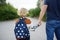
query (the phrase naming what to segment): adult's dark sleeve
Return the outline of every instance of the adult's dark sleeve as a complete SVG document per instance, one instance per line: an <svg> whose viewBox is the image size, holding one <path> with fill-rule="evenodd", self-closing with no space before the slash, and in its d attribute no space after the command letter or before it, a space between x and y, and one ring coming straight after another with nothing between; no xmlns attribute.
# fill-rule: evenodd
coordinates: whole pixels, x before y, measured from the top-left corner
<svg viewBox="0 0 60 40"><path fill-rule="evenodd" d="M49 4L49 0L44 0L44 5L48 5Z"/></svg>

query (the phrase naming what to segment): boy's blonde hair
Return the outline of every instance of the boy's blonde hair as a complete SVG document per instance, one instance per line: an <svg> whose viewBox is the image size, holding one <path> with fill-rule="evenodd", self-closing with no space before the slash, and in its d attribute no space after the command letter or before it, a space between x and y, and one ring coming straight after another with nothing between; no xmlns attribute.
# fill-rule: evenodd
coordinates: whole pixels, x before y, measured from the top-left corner
<svg viewBox="0 0 60 40"><path fill-rule="evenodd" d="M24 8L20 8L22 9L18 11L18 13L20 16L24 15L22 16L26 16L28 12L27 9Z"/></svg>

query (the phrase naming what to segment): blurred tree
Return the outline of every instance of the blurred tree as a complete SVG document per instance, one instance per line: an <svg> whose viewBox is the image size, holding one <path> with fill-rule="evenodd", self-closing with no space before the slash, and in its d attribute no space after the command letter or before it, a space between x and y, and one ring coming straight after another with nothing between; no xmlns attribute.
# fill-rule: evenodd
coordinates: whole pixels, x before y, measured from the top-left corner
<svg viewBox="0 0 60 40"><path fill-rule="evenodd" d="M38 17L41 10L39 9L41 8L37 8L33 9L30 9L29 12L30 17Z"/></svg>
<svg viewBox="0 0 60 40"><path fill-rule="evenodd" d="M17 13L17 9L13 7L13 6L8 3L7 5L6 1L7 0L2 0L4 1L0 0L1 4L0 5L0 21L8 20L17 18L18 17ZM6 3L6 4L2 4L5 3Z"/></svg>
<svg viewBox="0 0 60 40"><path fill-rule="evenodd" d="M38 6L36 9L35 7L35 16L39 16L41 10Z"/></svg>
<svg viewBox="0 0 60 40"><path fill-rule="evenodd" d="M6 0L0 0L0 5L2 5L6 4Z"/></svg>
<svg viewBox="0 0 60 40"><path fill-rule="evenodd" d="M29 11L29 15L30 17L34 17L35 14L35 10L34 9L30 9Z"/></svg>
<svg viewBox="0 0 60 40"><path fill-rule="evenodd" d="M40 7L40 0L38 0L37 3L37 7L35 9L31 9L29 10L29 14L31 17L35 17L39 16L41 10Z"/></svg>
<svg viewBox="0 0 60 40"><path fill-rule="evenodd" d="M41 9L44 3L44 0L40 0L40 7Z"/></svg>
<svg viewBox="0 0 60 40"><path fill-rule="evenodd" d="M40 8L40 0L38 0L37 3L37 7Z"/></svg>

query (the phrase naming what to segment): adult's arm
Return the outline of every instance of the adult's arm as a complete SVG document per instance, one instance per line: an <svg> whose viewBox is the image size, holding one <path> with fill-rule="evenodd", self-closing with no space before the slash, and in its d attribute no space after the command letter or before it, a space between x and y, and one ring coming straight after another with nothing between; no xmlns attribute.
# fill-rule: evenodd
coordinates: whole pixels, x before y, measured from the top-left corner
<svg viewBox="0 0 60 40"><path fill-rule="evenodd" d="M39 21L38 25L41 25L41 22L44 15L47 9L49 4L49 0L44 0L44 4L41 9L41 11L39 17Z"/></svg>
<svg viewBox="0 0 60 40"><path fill-rule="evenodd" d="M41 10L39 17L40 22L41 21L47 9L48 5L43 5L41 9Z"/></svg>

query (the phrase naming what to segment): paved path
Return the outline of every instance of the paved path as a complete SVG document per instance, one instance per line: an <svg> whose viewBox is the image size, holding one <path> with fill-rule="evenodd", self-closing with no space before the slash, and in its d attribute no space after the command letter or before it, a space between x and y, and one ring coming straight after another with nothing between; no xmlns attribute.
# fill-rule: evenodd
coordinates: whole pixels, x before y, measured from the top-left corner
<svg viewBox="0 0 60 40"><path fill-rule="evenodd" d="M14 22L15 24L15 20L10 21L0 22L0 40L16 40L15 37L13 29L14 31L14 24L15 26ZM45 29L45 22L42 22L42 24L39 28L38 27L34 33L34 31L30 31L31 36L31 40L46 40L46 36ZM32 25L36 25L37 23L37 19L35 18L30 18L32 22L31 26ZM56 40L55 37L54 40Z"/></svg>

